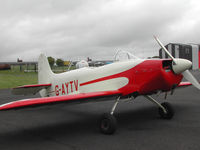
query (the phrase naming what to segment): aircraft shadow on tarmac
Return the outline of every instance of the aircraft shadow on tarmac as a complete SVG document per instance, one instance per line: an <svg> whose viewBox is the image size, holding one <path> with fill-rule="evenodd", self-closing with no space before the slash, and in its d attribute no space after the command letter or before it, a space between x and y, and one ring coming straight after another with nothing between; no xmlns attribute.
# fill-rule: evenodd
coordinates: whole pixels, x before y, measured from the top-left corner
<svg viewBox="0 0 200 150"><path fill-rule="evenodd" d="M51 137L61 137L70 138L74 136L80 136L84 134L91 135L98 134L104 136L99 133L98 124L100 113L90 113L89 110L87 112L74 110L73 109L69 110L66 110L65 115L66 118L73 114L72 119L76 115L80 117L71 120L67 120L58 114L52 118L47 116L52 114L46 114L38 119L37 118L37 122L42 122L35 126L30 125L26 126L26 122L23 126L18 126L13 130L11 125L11 131L5 130L7 131L0 131L0 136L1 142L5 141L20 142L28 140L32 140L40 142L41 138L51 139ZM114 134L115 135L124 130L132 130L132 132L140 130L159 130L155 127L164 128L165 126L161 127L168 121L160 119L157 111L157 107L149 105L147 108L147 106L140 108L124 111L118 110L115 115L117 119L118 123L118 127L119 131ZM179 111L182 112L187 106L181 106L176 104L174 106L177 112ZM57 120L53 121L51 120L57 118L55 117L60 117L64 119ZM49 109L55 113L56 113L56 109ZM42 113L46 112L42 109ZM31 122L31 119L26 120ZM18 113L23 113L22 111ZM43 123L44 121L45 119L45 123ZM34 116L34 112L33 113Z"/></svg>

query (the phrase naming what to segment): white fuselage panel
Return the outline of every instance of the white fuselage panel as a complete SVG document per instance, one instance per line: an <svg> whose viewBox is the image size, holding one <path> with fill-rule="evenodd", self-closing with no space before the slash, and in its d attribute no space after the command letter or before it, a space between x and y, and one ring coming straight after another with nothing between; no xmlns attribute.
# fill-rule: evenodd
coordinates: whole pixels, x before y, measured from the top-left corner
<svg viewBox="0 0 200 150"><path fill-rule="evenodd" d="M59 96L72 94L93 92L104 91L116 90L128 84L129 81L128 78L122 77L117 77L109 79L98 81L98 79L104 78L121 73L130 69L134 67L144 61L145 60L139 59L137 60L132 60L114 63L99 67L93 68L89 68L87 67L74 70L66 72L59 74L54 74L51 78L51 84L52 84L51 88L47 90L48 95L51 96ZM86 83L91 82L92 83L87 84L83 84Z"/></svg>

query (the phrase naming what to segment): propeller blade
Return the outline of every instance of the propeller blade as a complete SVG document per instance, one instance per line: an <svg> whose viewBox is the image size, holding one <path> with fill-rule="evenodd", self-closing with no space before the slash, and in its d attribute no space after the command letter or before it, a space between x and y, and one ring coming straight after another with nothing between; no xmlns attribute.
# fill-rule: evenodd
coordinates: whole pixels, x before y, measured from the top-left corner
<svg viewBox="0 0 200 150"><path fill-rule="evenodd" d="M166 52L168 56L173 60L174 64L176 64L174 57L173 57L165 47L161 42L155 35L154 37L155 39L161 47L165 52L165 54Z"/></svg>
<svg viewBox="0 0 200 150"><path fill-rule="evenodd" d="M190 83L191 82L193 86L194 86L200 90L200 85L198 81L196 79L189 71L190 70L184 70L186 71L182 72L182 74L186 80L187 79Z"/></svg>

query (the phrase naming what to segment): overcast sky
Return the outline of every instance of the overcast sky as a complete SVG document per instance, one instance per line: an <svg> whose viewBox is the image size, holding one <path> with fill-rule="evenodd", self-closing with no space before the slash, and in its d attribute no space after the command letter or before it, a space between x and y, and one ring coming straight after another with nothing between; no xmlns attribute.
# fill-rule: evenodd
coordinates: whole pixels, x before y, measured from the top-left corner
<svg viewBox="0 0 200 150"><path fill-rule="evenodd" d="M94 59L112 59L117 50L121 49L129 51L135 55L140 57L144 57L158 55L158 51L159 47L153 38L153 35L157 35L164 44L171 42L194 43L200 43L200 1L198 0L0 0L0 61L15 61L19 58L25 61L37 61L39 54L42 52L48 56L52 56L56 58L61 58L65 60L70 59L83 58L89 56Z"/></svg>

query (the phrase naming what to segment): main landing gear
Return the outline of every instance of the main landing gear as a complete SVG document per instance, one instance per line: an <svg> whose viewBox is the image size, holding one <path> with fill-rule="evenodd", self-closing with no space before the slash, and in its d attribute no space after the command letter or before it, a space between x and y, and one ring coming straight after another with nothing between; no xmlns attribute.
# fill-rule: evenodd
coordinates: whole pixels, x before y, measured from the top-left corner
<svg viewBox="0 0 200 150"><path fill-rule="evenodd" d="M118 97L112 108L111 112L109 113L103 114L100 121L100 131L105 134L112 134L116 131L117 127L117 123L116 119L113 114L114 114L114 112L118 103L119 103L120 97ZM174 114L174 112L173 108L170 103L166 102L162 103L161 104L151 97L152 96L145 95L144 97L146 98L157 105L158 105L159 108L158 109L159 114L162 119L169 119L173 118Z"/></svg>
<svg viewBox="0 0 200 150"><path fill-rule="evenodd" d="M159 108L158 109L159 114L162 119L172 119L174 115L174 110L171 104L167 102L164 102L160 104L161 103L159 103L154 99L150 96L146 95L147 96L143 96L146 98L157 105L158 105Z"/></svg>
<svg viewBox="0 0 200 150"><path fill-rule="evenodd" d="M119 103L120 97L118 97L112 108L111 112L109 113L103 114L103 115L100 121L100 131L105 134L113 134L116 130L117 126L117 122L116 119L113 114L114 114L114 112L118 103Z"/></svg>

